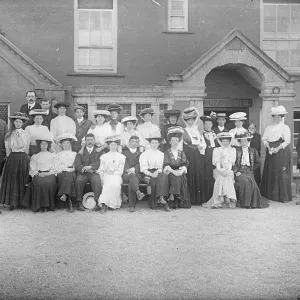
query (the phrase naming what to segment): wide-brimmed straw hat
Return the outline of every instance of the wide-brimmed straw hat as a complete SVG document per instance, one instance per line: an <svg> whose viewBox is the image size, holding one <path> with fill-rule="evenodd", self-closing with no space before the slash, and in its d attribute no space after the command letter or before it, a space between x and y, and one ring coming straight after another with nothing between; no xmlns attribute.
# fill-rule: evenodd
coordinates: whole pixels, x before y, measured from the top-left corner
<svg viewBox="0 0 300 300"><path fill-rule="evenodd" d="M153 116L155 113L153 109L154 108L149 107L151 108L146 108L142 110L139 114L141 116L146 115L144 114L149 114Z"/></svg>
<svg viewBox="0 0 300 300"><path fill-rule="evenodd" d="M75 105L77 106L74 106L74 112L77 112L75 111L79 109L82 110L84 113L86 111L84 107L79 105Z"/></svg>
<svg viewBox="0 0 300 300"><path fill-rule="evenodd" d="M54 142L54 138L52 133L50 131L48 134L39 136L36 137L36 142L44 141L48 142L52 142L50 143Z"/></svg>
<svg viewBox="0 0 300 300"><path fill-rule="evenodd" d="M237 112L235 113L234 113L229 116L230 120L234 121L238 121L247 120L246 115L247 117L247 114L243 112Z"/></svg>
<svg viewBox="0 0 300 300"><path fill-rule="evenodd" d="M101 115L105 117L110 116L110 112L107 110L96 110L92 111L92 113L96 119L96 116Z"/></svg>
<svg viewBox="0 0 300 300"><path fill-rule="evenodd" d="M159 143L162 142L163 138L160 136L156 134L152 135L150 135L148 139L147 137L146 139L150 144L152 140L157 140Z"/></svg>
<svg viewBox="0 0 300 300"><path fill-rule="evenodd" d="M181 112L179 111L181 110L174 109L170 109L172 110L168 110L164 112L164 115L167 119L168 118L171 116L180 117Z"/></svg>
<svg viewBox="0 0 300 300"><path fill-rule="evenodd" d="M126 116L128 117L124 117L121 121L122 124L124 124L128 122L132 122L135 123L139 120L134 116Z"/></svg>
<svg viewBox="0 0 300 300"><path fill-rule="evenodd" d="M108 105L105 109L109 111L109 112L116 111L119 113L120 113L120 111L124 108L120 105L115 103Z"/></svg>
<svg viewBox="0 0 300 300"><path fill-rule="evenodd" d="M227 119L228 118L226 114L227 113L217 113L216 115L216 119L221 118L223 118Z"/></svg>
<svg viewBox="0 0 300 300"><path fill-rule="evenodd" d="M235 135L235 139L240 140L238 141L243 140L249 140L253 138L253 137L249 132L245 132L245 133L239 135Z"/></svg>
<svg viewBox="0 0 300 300"><path fill-rule="evenodd" d="M92 210L96 205L97 204L95 199L94 192L89 192L87 193L83 196L83 198L82 203L83 207L87 209Z"/></svg>
<svg viewBox="0 0 300 300"><path fill-rule="evenodd" d="M221 132L217 134L217 139L221 140L226 139L227 139L231 140L233 137L233 135L231 133L227 132Z"/></svg>
<svg viewBox="0 0 300 300"><path fill-rule="evenodd" d="M54 107L54 108L58 109L59 107L63 107L67 108L71 105L70 104L63 102L59 102L55 104Z"/></svg>
<svg viewBox="0 0 300 300"><path fill-rule="evenodd" d="M47 111L43 109L32 109L29 113L30 116L42 115L41 116L47 115Z"/></svg>
<svg viewBox="0 0 300 300"><path fill-rule="evenodd" d="M191 118L196 118L199 114L198 115L197 111L195 107L190 107L185 109L184 109L182 117L184 120L193 119Z"/></svg>
<svg viewBox="0 0 300 300"><path fill-rule="evenodd" d="M20 119L20 120L24 121L24 122L29 120L29 119L25 113L19 112L14 113L12 116L8 117L12 120Z"/></svg>
<svg viewBox="0 0 300 300"><path fill-rule="evenodd" d="M56 141L59 142L63 141L64 140L68 140L77 141L77 138L71 133L64 133L62 134L58 136L57 135Z"/></svg>
<svg viewBox="0 0 300 300"><path fill-rule="evenodd" d="M106 137L105 142L108 144L112 142L120 143L121 139L121 135L114 135Z"/></svg>
<svg viewBox="0 0 300 300"><path fill-rule="evenodd" d="M288 113L286 110L284 106L280 105L281 106L273 107L271 109L271 115L284 115Z"/></svg>

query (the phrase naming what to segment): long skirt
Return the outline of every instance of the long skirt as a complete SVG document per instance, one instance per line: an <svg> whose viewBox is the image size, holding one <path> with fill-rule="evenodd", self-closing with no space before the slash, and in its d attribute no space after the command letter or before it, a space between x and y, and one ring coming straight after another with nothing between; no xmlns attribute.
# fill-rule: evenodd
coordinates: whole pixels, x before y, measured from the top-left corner
<svg viewBox="0 0 300 300"><path fill-rule="evenodd" d="M29 158L27 154L23 152L12 152L7 159L3 173L2 183L1 187L0 196L0 203L11 206L15 208L21 205L23 199L26 191L26 186L24 185L28 183L29 175Z"/></svg>
<svg viewBox="0 0 300 300"><path fill-rule="evenodd" d="M236 202L236 194L234 184L234 174L232 170L228 175L224 176L216 169L213 171L214 175L215 181L213 194L211 198L208 202L203 205L203 207L209 208L210 207L222 207L223 203L225 203L225 197L227 197L228 198L230 202Z"/></svg>
<svg viewBox="0 0 300 300"><path fill-rule="evenodd" d="M149 198L149 207L153 209L154 208L158 205L158 199L160 196L167 197L168 197L169 193L169 190L168 175L164 173L159 173L157 178L150 178L151 194Z"/></svg>
<svg viewBox="0 0 300 300"><path fill-rule="evenodd" d="M189 192L188 188L186 175L184 174L180 176L175 176L174 174L170 174L168 175L169 185L169 194L178 195L180 196L181 201L180 208L191 208L191 205Z"/></svg>
<svg viewBox="0 0 300 300"><path fill-rule="evenodd" d="M122 203L121 192L122 177L119 175L104 174L103 181L103 185L102 192L98 200L99 206L103 206L101 205L104 204L113 209L115 209L120 208Z"/></svg>
<svg viewBox="0 0 300 300"><path fill-rule="evenodd" d="M63 194L67 195L72 198L75 198L76 196L75 187L76 173L74 172L69 172L63 171L63 172L57 175L58 183L58 189L57 196L62 196Z"/></svg>
<svg viewBox="0 0 300 300"><path fill-rule="evenodd" d="M278 153L270 155L268 150L266 156L260 188L261 194L266 198L270 200L281 202L287 202L292 200L291 185L291 157L290 148L288 145L285 149L281 149ZM273 145L272 146L270 142L270 147L276 147L282 142L280 141Z"/></svg>
<svg viewBox="0 0 300 300"><path fill-rule="evenodd" d="M240 202L240 207L245 208L263 208L268 207L268 203L267 199L263 198L262 197L260 193L259 189L256 183L253 172L252 171L249 167L244 167L239 170L241 173L241 175L235 177L237 188L238 186L238 194L237 196L239 204Z"/></svg>
<svg viewBox="0 0 300 300"><path fill-rule="evenodd" d="M33 212L37 211L41 208L48 208L52 211L56 210L55 209L55 203L57 191L57 187L56 178L53 174L45 177L34 176L31 182L28 187L22 205L27 208L31 208Z"/></svg>
<svg viewBox="0 0 300 300"><path fill-rule="evenodd" d="M204 163L204 155L201 155L198 149L195 149L185 145L184 147L184 151L189 162L189 165L187 171L187 183L189 188L191 203L193 205L202 205L206 200L205 196Z"/></svg>
<svg viewBox="0 0 300 300"><path fill-rule="evenodd" d="M205 152L204 161L204 202L206 202L211 198L213 194L214 186L215 181L213 175L213 171L215 168L215 167L212 163L212 159L213 149L215 148L207 148Z"/></svg>

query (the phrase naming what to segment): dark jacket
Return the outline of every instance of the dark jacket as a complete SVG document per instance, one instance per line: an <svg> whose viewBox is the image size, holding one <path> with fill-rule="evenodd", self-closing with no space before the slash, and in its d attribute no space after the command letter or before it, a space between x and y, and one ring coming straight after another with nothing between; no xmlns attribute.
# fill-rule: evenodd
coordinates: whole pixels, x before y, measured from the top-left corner
<svg viewBox="0 0 300 300"><path fill-rule="evenodd" d="M83 167L88 166L92 166L92 170L96 172L99 168L100 164L100 156L104 153L102 152L98 152L96 151L96 147L94 147L90 155L89 153L86 147L85 146L83 153L84 154L77 154L75 159L74 166L76 171L80 173L81 173Z"/></svg>
<svg viewBox="0 0 300 300"><path fill-rule="evenodd" d="M130 153L132 152L128 149L127 149L122 152L122 153L126 158L124 169L124 173L126 173L128 169L135 167L135 172L138 176L138 173L140 173L140 167L139 160L141 153L141 152L137 150L135 153Z"/></svg>
<svg viewBox="0 0 300 300"><path fill-rule="evenodd" d="M92 124L92 121L84 119L80 124L78 122L76 118L74 121L76 125L76 135L77 141L73 143L73 151L77 152L80 151L81 147L82 140L86 135Z"/></svg>
<svg viewBox="0 0 300 300"><path fill-rule="evenodd" d="M28 107L28 103L24 104L23 104L20 109L20 112L28 114L26 115L29 116L30 109L29 111ZM41 109L41 108L40 104L36 103L35 104L32 109Z"/></svg>
<svg viewBox="0 0 300 300"><path fill-rule="evenodd" d="M261 162L260 158L256 149L248 147L249 153L249 159L251 167L252 172L253 171L260 167L261 163ZM240 171L241 167L242 156L243 154L242 149L241 147L237 147L236 150L236 160L234 168L233 168L235 173Z"/></svg>
<svg viewBox="0 0 300 300"><path fill-rule="evenodd" d="M58 115L54 113L53 113L50 108L49 113L49 114L45 116L44 115L44 119L42 125L47 126L50 131L50 124L52 119L53 119Z"/></svg>
<svg viewBox="0 0 300 300"><path fill-rule="evenodd" d="M212 129L216 135L220 133L222 131L219 130L218 126L214 127ZM229 132L228 128L225 126L224 125L224 130L222 132Z"/></svg>

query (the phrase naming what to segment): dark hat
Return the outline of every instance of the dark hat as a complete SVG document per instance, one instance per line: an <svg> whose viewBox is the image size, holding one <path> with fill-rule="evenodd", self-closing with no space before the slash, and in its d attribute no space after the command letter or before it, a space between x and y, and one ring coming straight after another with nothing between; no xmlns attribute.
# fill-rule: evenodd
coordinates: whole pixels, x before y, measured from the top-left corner
<svg viewBox="0 0 300 300"><path fill-rule="evenodd" d="M170 110L168 110L164 112L164 116L167 118L171 117L169 116L174 116L179 117L181 113L180 110L172 109Z"/></svg>
<svg viewBox="0 0 300 300"><path fill-rule="evenodd" d="M19 119L23 121L24 123L24 121L28 121L29 119L25 113L17 112L15 114L9 117L12 121L13 120Z"/></svg>
<svg viewBox="0 0 300 300"><path fill-rule="evenodd" d="M253 137L248 131L242 134L237 135L236 133L235 137L236 139L240 141L240 140L244 140L245 139L249 140L253 138Z"/></svg>
<svg viewBox="0 0 300 300"><path fill-rule="evenodd" d="M47 111L43 109L32 109L29 113L29 115L34 116L38 115L45 116L47 113Z"/></svg>
<svg viewBox="0 0 300 300"><path fill-rule="evenodd" d="M214 122L213 121L216 119L214 117L208 116L201 116L200 118L203 122L208 121Z"/></svg>
<svg viewBox="0 0 300 300"><path fill-rule="evenodd" d="M105 108L105 109L109 111L109 112L116 111L119 113L123 108L121 105L114 103L109 105Z"/></svg>
<svg viewBox="0 0 300 300"><path fill-rule="evenodd" d="M233 137L233 135L231 133L227 132L219 132L221 133L217 134L217 139L221 140L226 139L227 139L231 140Z"/></svg>
<svg viewBox="0 0 300 300"><path fill-rule="evenodd" d="M105 140L106 143L109 144L113 142L120 143L121 139L121 135L111 135L113 136L108 136Z"/></svg>
<svg viewBox="0 0 300 300"><path fill-rule="evenodd" d="M63 107L67 108L71 105L70 104L63 102L59 102L55 104L54 107L54 108L58 109L59 107Z"/></svg>
<svg viewBox="0 0 300 300"><path fill-rule="evenodd" d="M161 136L155 135L150 135L148 139L147 137L146 139L149 143L153 140L157 140L160 144L162 142L163 138Z"/></svg>
<svg viewBox="0 0 300 300"><path fill-rule="evenodd" d="M154 115L155 113L153 109L154 108L149 107L151 108L146 108L142 110L139 114L141 116L146 115L144 114L149 114Z"/></svg>
<svg viewBox="0 0 300 300"><path fill-rule="evenodd" d="M74 107L74 111L77 112L75 111L79 109L82 110L84 112L85 112L85 108L83 106L77 105L75 106Z"/></svg>
<svg viewBox="0 0 300 300"><path fill-rule="evenodd" d="M198 115L197 111L195 107L191 107L184 109L182 117L184 120L193 119L191 118L196 118Z"/></svg>

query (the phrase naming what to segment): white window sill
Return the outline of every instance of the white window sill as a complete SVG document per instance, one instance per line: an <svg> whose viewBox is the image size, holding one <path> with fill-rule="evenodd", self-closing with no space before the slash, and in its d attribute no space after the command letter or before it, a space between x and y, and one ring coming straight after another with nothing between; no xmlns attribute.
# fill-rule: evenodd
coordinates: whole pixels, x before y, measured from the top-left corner
<svg viewBox="0 0 300 300"><path fill-rule="evenodd" d="M67 76L74 76L91 77L125 77L125 74L121 73L109 73L91 72L87 72L80 71L76 72L69 72L68 71Z"/></svg>
<svg viewBox="0 0 300 300"><path fill-rule="evenodd" d="M194 34L194 32L190 31L173 31L165 30L167 31L162 31L162 33L167 34Z"/></svg>

